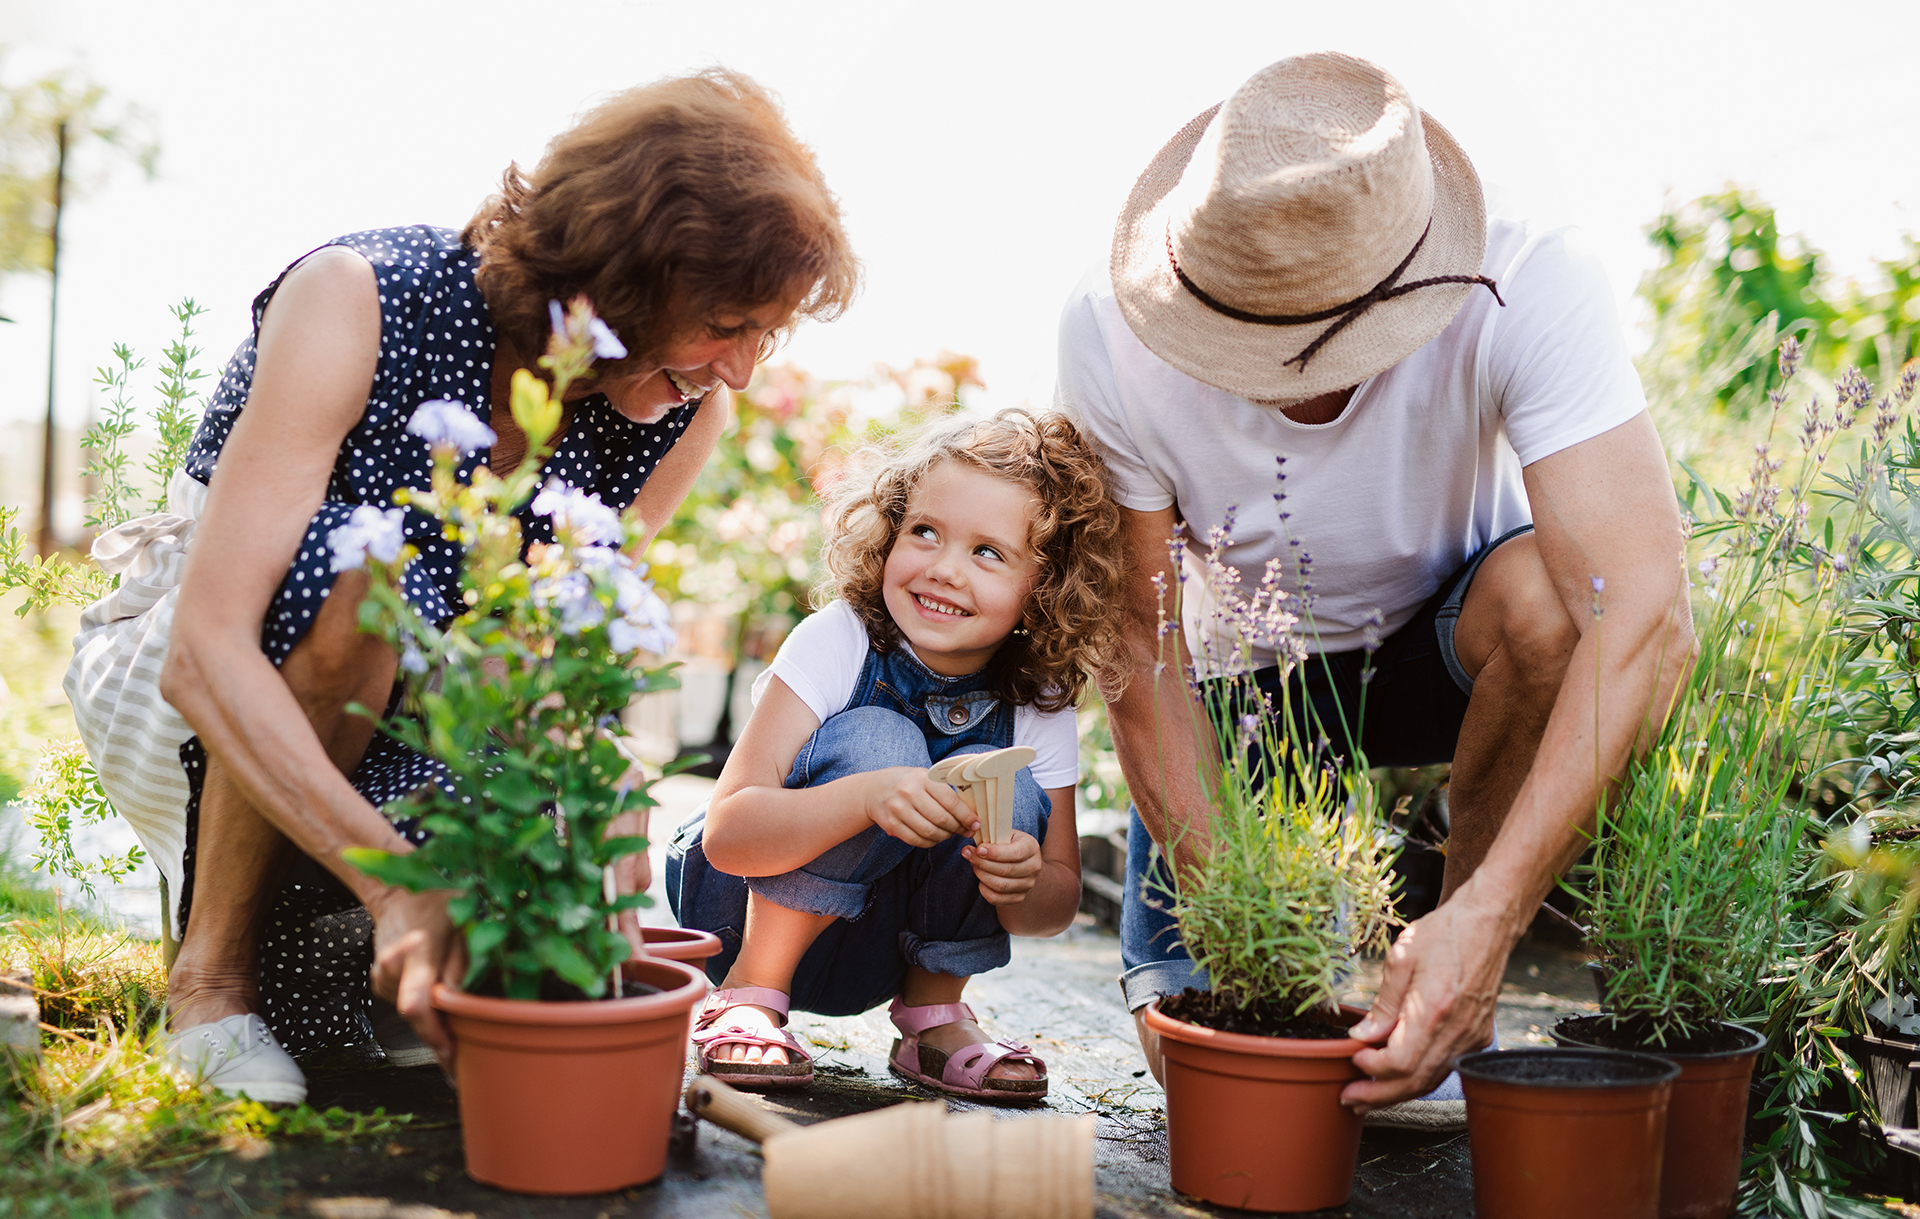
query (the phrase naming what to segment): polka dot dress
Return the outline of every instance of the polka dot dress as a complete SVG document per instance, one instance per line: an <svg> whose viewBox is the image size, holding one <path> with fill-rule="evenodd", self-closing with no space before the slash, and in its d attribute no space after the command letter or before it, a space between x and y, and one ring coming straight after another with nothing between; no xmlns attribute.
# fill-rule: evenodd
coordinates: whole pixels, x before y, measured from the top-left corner
<svg viewBox="0 0 1920 1219"><path fill-rule="evenodd" d="M263 652L278 666L304 636L333 585L327 536L360 504L390 505L395 489L429 487L432 459L425 442L404 430L418 404L429 399L453 398L488 416L496 332L474 277L480 258L450 229L417 226L357 233L328 243L357 251L375 268L382 314L382 348L365 414L343 443L323 502L265 616L261 641ZM260 949L262 1013L280 1042L296 1055L370 1040L368 974L372 959L371 922L337 878L305 858L293 869L263 921ZM622 509L633 502L654 466L683 434L698 407L687 403L651 426L625 419L600 394L580 401L545 471ZM260 319L286 272L253 302L254 329L228 364L187 453L185 470L203 483L210 481L221 450L249 395ZM427 620L445 622L459 603L460 547L443 539L433 519L414 509L406 519L406 536L421 554L408 569L404 593ZM443 775L439 764L378 734L350 780L374 806L383 807ZM189 919L193 890L198 808L207 757L196 736L180 748L190 787L180 927ZM525 542L552 541L550 524L523 508L520 513ZM469 456L460 471L466 477L487 458L485 451ZM396 820L396 827L416 842L422 836L410 820Z"/></svg>

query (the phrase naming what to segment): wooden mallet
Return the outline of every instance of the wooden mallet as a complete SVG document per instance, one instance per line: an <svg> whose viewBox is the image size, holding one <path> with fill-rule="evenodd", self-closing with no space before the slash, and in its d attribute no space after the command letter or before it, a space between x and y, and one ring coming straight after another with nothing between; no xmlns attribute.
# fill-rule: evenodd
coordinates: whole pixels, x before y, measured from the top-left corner
<svg viewBox="0 0 1920 1219"><path fill-rule="evenodd" d="M763 1145L763 1187L770 1219L1088 1219L1094 1213L1093 1117L996 1119L982 1110L953 1115L939 1102L908 1103L803 1127L769 1112L736 1091L703 1075L694 1077L684 1093L689 1112Z"/></svg>

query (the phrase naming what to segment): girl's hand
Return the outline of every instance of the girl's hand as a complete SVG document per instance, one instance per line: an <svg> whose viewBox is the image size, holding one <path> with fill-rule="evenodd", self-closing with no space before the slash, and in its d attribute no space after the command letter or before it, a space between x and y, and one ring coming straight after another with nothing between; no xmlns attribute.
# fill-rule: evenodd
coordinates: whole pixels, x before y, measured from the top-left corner
<svg viewBox="0 0 1920 1219"><path fill-rule="evenodd" d="M913 767L893 767L861 774L864 788L863 806L869 820L890 836L916 847L930 847L951 837L971 832L975 817L952 787L929 779L927 770Z"/></svg>
<svg viewBox="0 0 1920 1219"><path fill-rule="evenodd" d="M962 854L972 865L980 882L980 891L985 900L998 907L1020 904L1036 885L1043 870L1040 843L1029 834L1015 830L1011 842L996 844L972 844L962 848Z"/></svg>

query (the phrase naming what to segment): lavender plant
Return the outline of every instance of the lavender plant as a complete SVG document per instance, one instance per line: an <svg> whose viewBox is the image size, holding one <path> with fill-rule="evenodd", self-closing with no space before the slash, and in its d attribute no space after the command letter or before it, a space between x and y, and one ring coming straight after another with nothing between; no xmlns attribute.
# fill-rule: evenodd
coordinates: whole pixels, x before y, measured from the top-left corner
<svg viewBox="0 0 1920 1219"><path fill-rule="evenodd" d="M1832 719L1812 713L1817 700L1839 680L1845 657L1836 627L1851 601L1867 501L1885 477L1884 451L1904 402L1883 401L1872 415L1861 464L1844 477L1828 474L1836 443L1873 407L1872 390L1857 373L1842 378L1831 409L1816 394L1803 411L1791 475L1772 447L1799 366L1799 344L1791 337L1780 345L1778 384L1768 397L1774 426L1755 450L1748 485L1733 497L1714 492L1696 475L1687 495L1699 580L1693 613L1701 656L1668 658L1689 671L1665 723L1649 708L1651 747L1631 763L1623 784L1601 810L1599 838L1582 886L1592 942L1610 971L1608 1005L1614 1025L1651 1044L1684 1048L1716 1023L1739 1015L1779 959L1794 856L1811 829L1808 798L1820 760L1833 756ZM1837 485L1853 489L1816 530L1811 523L1817 497ZM1604 647L1603 607L1597 579L1595 613Z"/></svg>
<svg viewBox="0 0 1920 1219"><path fill-rule="evenodd" d="M451 916L468 952L465 989L517 999L603 997L630 945L612 926L619 913L648 904L644 894L616 895L608 878L614 863L646 848L645 838L624 831L627 815L655 803L618 746L621 712L635 695L673 685L667 666L640 667L640 652L660 653L672 644L666 609L628 552L642 541L641 528L591 494L540 478L567 388L600 358L624 356L624 349L581 299L563 315L556 304L554 334L540 364L552 375L553 388L524 368L513 375L511 409L530 446L521 466L501 479L482 465L462 484L456 468L467 452L494 444L493 432L459 402L423 403L408 427L432 444L435 466L429 492L396 492L396 507L361 506L331 537L336 570L364 568L374 576L360 622L399 651L410 712L382 725L395 738L445 764L447 780L416 793L391 813L417 817L433 837L409 854L349 849L348 860L381 880L416 891L448 890ZM401 592L414 549L403 540L403 518L410 509L434 515L464 548L464 612L445 625L423 619ZM523 550L516 510L531 497L531 510L552 520L557 541Z"/></svg>
<svg viewBox="0 0 1920 1219"><path fill-rule="evenodd" d="M1286 588L1286 560L1270 559L1253 589L1244 589L1240 571L1227 562L1234 522L1231 515L1209 534L1201 586L1205 618L1200 654L1177 677L1186 682L1202 727L1221 744L1217 766L1203 764L1201 778L1212 799L1211 850L1173 889L1164 889L1191 958L1210 974L1215 1001L1246 1012L1276 1009L1294 1016L1334 1010L1347 963L1357 954L1385 949L1390 926L1392 841L1363 757L1337 755L1311 714L1297 714L1285 682L1277 704L1255 682L1255 647L1272 648L1284 675L1304 660L1311 623L1311 558L1294 546L1298 594ZM1177 591L1155 577L1161 603L1156 681L1170 680L1165 659L1187 579ZM1174 572L1185 572L1185 544L1178 536L1170 543Z"/></svg>

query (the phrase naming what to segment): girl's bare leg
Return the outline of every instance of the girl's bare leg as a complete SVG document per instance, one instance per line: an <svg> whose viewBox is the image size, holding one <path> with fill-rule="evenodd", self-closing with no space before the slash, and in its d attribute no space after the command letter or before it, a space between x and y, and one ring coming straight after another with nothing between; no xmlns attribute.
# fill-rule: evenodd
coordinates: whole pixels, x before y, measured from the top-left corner
<svg viewBox="0 0 1920 1219"><path fill-rule="evenodd" d="M258 1010L257 926L294 855L287 838L252 806L216 757L209 755L198 816L194 889L190 918L169 981L169 1025L176 1030ZM350 774L372 740L373 721L344 710L353 701L378 711L388 701L397 668L395 656L382 640L357 631L357 610L368 584L364 572L342 573L306 636L292 651L280 670L335 765Z"/></svg>
<svg viewBox="0 0 1920 1219"><path fill-rule="evenodd" d="M958 1003L970 978L932 972L910 965L902 988L901 1001L908 1006L922 1006ZM970 1045L994 1043L997 1039L986 1033L973 1020L961 1020L927 1029L919 1035L921 1042L951 1055ZM1030 1063L1001 1060L988 1070L987 1078L1007 1080L1033 1080L1039 1077L1038 1070Z"/></svg>
<svg viewBox="0 0 1920 1219"><path fill-rule="evenodd" d="M720 987L763 987L791 994L793 972L812 942L834 921L834 916L809 914L784 908L749 890L747 919L740 953ZM735 1045L721 1046L714 1054L719 1061L784 1064L790 1057L785 1049ZM764 1028L755 1030L772 1037L781 1026L778 1014L760 1005L743 1005L730 1011L728 1018L749 1029L764 1022Z"/></svg>

